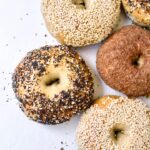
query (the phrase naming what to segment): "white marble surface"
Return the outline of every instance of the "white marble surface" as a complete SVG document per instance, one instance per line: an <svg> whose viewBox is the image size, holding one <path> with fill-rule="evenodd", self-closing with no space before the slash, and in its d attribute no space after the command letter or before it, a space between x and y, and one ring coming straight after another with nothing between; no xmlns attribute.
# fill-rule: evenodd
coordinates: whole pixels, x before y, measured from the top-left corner
<svg viewBox="0 0 150 150"><path fill-rule="evenodd" d="M74 117L71 121L64 123L60 125L53 126L43 125L32 121L27 118L22 112L19 107L18 102L13 93L11 85L11 79L12 73L15 67L25 55L28 51L45 45L46 44L54 45L58 44L54 38L50 36L44 24L40 9L41 0L0 0L0 98L0 150L60 150L62 147L65 150L76 150L77 146L75 140L75 130L77 125L79 121L80 116ZM96 45L78 49L78 50L82 57L86 60L92 71L98 77L95 65L97 49L101 45L99 44ZM98 96L108 94L115 94L120 95L122 94L110 88L104 84L101 80L97 78L96 80L96 88L97 86L96 95ZM123 25L131 23L123 14L121 17L120 25ZM102 89L97 84L101 83ZM145 101L148 102L148 100Z"/></svg>

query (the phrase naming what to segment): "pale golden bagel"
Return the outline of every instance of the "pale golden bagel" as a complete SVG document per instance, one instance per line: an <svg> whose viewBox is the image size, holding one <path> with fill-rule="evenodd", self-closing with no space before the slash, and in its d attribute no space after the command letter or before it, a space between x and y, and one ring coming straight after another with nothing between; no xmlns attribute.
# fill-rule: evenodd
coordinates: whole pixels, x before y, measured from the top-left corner
<svg viewBox="0 0 150 150"><path fill-rule="evenodd" d="M110 34L117 23L119 19L120 11L120 6L121 0L68 0L42 0L42 12L47 28L52 35L59 41L63 44L75 46L75 47L84 46L97 43L101 41L105 38Z"/></svg>
<svg viewBox="0 0 150 150"><path fill-rule="evenodd" d="M141 100L137 99L130 99L123 97L106 96L99 99L100 102L97 100L95 104L83 114L77 128L77 137L78 149L81 150L149 150L150 148L150 110Z"/></svg>

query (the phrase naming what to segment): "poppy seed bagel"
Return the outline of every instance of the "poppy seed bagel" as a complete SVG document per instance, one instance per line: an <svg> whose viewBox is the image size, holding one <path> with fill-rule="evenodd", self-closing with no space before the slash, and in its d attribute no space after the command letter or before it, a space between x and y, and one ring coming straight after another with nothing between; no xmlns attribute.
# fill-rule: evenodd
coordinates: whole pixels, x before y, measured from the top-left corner
<svg viewBox="0 0 150 150"><path fill-rule="evenodd" d="M72 48L65 46L56 46L52 47L46 46L39 49L34 50L28 53L26 57L22 60L16 68L13 77L13 88L16 95L20 102L21 107L27 116L34 120L42 123L51 124L56 124L61 123L70 119L74 115L85 110L89 107L93 100L93 79L91 74L87 66L84 61L79 55L76 51L72 50Z"/></svg>

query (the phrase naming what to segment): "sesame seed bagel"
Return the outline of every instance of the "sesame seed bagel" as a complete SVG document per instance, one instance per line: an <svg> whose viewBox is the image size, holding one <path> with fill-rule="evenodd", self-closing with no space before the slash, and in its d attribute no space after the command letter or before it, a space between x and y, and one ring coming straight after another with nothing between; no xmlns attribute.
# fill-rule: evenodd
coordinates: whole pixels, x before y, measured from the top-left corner
<svg viewBox="0 0 150 150"><path fill-rule="evenodd" d="M101 99L98 101L102 101L98 103L97 102L89 109L86 112L81 118L81 119L77 128L77 139L79 150L149 150L150 148L150 109L142 102L138 99L130 99L122 97L115 98L115 99L111 96L106 96ZM109 105L107 105L104 110L99 104L105 103L104 104L108 101Z"/></svg>
<svg viewBox="0 0 150 150"><path fill-rule="evenodd" d="M129 96L133 97L144 96L150 93L150 31L134 25L130 25L122 28L111 36L111 37L106 40L99 50L97 54L97 69L101 77L105 82L107 84L111 87Z"/></svg>
<svg viewBox="0 0 150 150"><path fill-rule="evenodd" d="M123 5L125 10L130 18L136 23L142 26L146 26L150 27L150 0L122 0Z"/></svg>
<svg viewBox="0 0 150 150"><path fill-rule="evenodd" d="M56 46L52 47L46 46L39 49L34 50L28 53L26 57L22 60L16 68L13 77L13 88L15 93L21 104L21 107L27 116L34 120L42 123L51 124L56 124L61 123L70 119L74 115L80 112L85 110L89 107L92 102L93 94L94 90L93 89L93 79L91 74L84 60L80 57L78 53L73 50L69 47L65 46Z"/></svg>
<svg viewBox="0 0 150 150"><path fill-rule="evenodd" d="M42 3L42 11L46 24L47 27L49 31L57 40L63 44L67 45L71 45L75 47L85 46L88 45L97 43L101 41L109 35L114 27L117 23L119 18L120 12L120 6L121 0L68 0L43 0Z"/></svg>

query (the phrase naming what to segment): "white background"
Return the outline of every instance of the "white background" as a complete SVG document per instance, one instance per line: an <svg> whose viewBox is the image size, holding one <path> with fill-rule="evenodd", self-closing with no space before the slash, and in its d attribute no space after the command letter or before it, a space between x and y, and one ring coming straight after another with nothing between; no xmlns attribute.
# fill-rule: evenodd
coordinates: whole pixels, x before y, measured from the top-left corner
<svg viewBox="0 0 150 150"><path fill-rule="evenodd" d="M29 51L36 48L43 46L47 44L52 45L58 44L56 40L50 36L44 24L43 18L40 11L41 0L0 0L0 150L60 150L62 147L66 150L76 150L77 147L75 139L75 133L76 127L79 121L80 116L76 116L68 122L64 123L60 125L53 126L49 125L43 125L32 121L28 119L20 109L17 101L12 90L11 83L11 77L15 67L25 55ZM90 46L83 48L77 49L81 55L86 61L92 70L93 74L95 74L98 79L98 75L95 67L96 55L98 49L101 44L98 44L94 46ZM108 94L114 94L121 95L120 93L106 86L103 82L96 78L96 85L97 89L95 98L98 96ZM122 15L118 26L128 24L131 22L123 15ZM100 83L101 87L98 87Z"/></svg>

